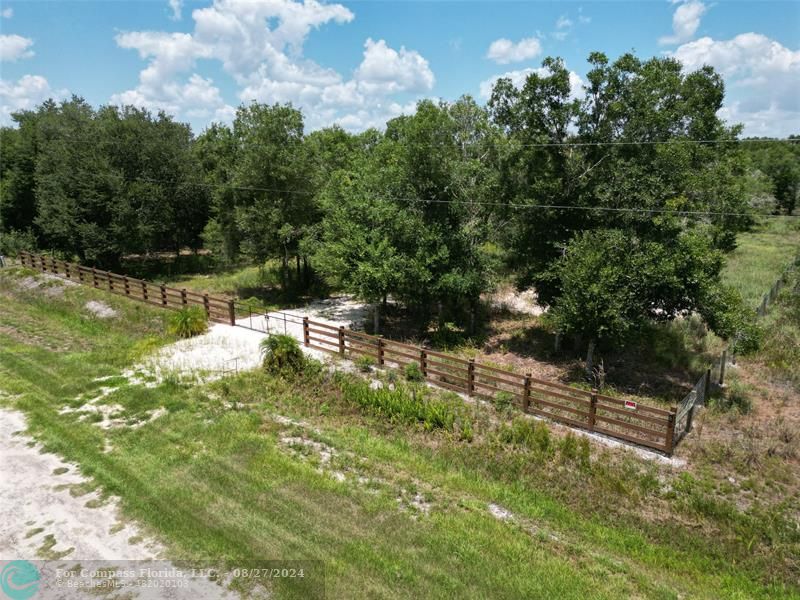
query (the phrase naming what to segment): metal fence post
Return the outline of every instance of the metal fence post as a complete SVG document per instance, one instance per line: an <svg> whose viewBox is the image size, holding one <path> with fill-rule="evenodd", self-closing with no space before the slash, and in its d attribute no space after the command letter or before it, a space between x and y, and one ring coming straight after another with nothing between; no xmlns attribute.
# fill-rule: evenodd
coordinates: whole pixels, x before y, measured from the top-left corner
<svg viewBox="0 0 800 600"><path fill-rule="evenodd" d="M338 344L339 354L344 357L345 353L345 334L344 327L340 326L338 329Z"/></svg>
<svg viewBox="0 0 800 600"><path fill-rule="evenodd" d="M590 431L594 431L596 419L597 401L597 396L598 390L593 388L591 391L590 403L590 407L589 418L588 423Z"/></svg>
<svg viewBox="0 0 800 600"><path fill-rule="evenodd" d="M703 396L702 402L699 404L705 405L709 395L710 389L711 374L711 370L709 367L706 371L705 376Z"/></svg>
<svg viewBox="0 0 800 600"><path fill-rule="evenodd" d="M474 359L469 359L467 370L467 394L471 397L473 395L475 388L475 363Z"/></svg>
<svg viewBox="0 0 800 600"><path fill-rule="evenodd" d="M309 347L310 343L309 322L308 316L304 316L302 325L303 327L303 337L304 345Z"/></svg>
<svg viewBox="0 0 800 600"><path fill-rule="evenodd" d="M720 370L719 381L718 383L720 387L724 386L724 381L725 371L727 359L727 350L723 350L722 353L720 363Z"/></svg>

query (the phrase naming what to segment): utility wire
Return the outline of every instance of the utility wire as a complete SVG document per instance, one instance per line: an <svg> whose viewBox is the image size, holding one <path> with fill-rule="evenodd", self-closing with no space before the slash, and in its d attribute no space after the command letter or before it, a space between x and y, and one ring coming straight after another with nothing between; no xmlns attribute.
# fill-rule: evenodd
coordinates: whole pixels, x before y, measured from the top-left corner
<svg viewBox="0 0 800 600"><path fill-rule="evenodd" d="M800 218L800 215L757 215L741 212L685 210L676 209L585 206L549 204L527 204L498 202L475 200L467 201L414 198L395 198L367 195L363 199L378 200L389 200L413 203L428 203L461 205L467 207L474 205L519 209L535 209L574 210L625 213L687 215L702 216L724 216L749 217L758 216L766 218ZM200 187L221 188L248 191L257 191L304 195L312 195L316 193L309 190L293 190L252 186L237 186L221 183L197 182L175 182L142 177L129 178L116 174L107 174L128 181L142 181L151 183L177 185L195 185Z"/></svg>

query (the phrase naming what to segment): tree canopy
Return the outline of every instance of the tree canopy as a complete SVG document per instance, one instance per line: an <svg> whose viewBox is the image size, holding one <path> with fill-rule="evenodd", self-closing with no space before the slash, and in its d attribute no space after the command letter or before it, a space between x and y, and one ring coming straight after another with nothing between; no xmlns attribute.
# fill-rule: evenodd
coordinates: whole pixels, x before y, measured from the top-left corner
<svg viewBox="0 0 800 600"><path fill-rule="evenodd" d="M485 107L467 95L453 102L420 101L413 114L390 119L383 131L372 129L355 135L335 126L307 133L302 112L289 104L251 104L240 106L231 125L213 124L199 135L167 115L130 107L93 108L78 97L14 114L15 126L0 129L0 244L7 252L31 244L107 268L127 254L206 247L219 262L278 260L287 286L294 261L298 279L307 282L312 270L329 283L377 305L391 297L421 315L472 322L482 294L502 278L512 277L520 287L534 286L554 328L597 344L619 345L646 323L696 312L724 336L746 327L741 301L719 281L725 254L734 248L737 233L751 226L758 211L793 212L800 187L800 143L740 140L741 128L718 117L726 93L720 75L708 67L687 73L675 59L660 57L644 60L628 53L614 60L594 52L583 89L577 90L561 58L548 58L518 87L509 79L498 80ZM775 199L766 209L754 199L761 191Z"/></svg>

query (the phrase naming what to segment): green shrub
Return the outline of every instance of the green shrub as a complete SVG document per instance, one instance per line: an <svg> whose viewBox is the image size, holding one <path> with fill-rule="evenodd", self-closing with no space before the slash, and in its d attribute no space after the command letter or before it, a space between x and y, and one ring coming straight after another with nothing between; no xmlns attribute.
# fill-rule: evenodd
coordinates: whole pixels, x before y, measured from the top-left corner
<svg viewBox="0 0 800 600"><path fill-rule="evenodd" d="M34 252L37 246L35 237L31 230L22 231L18 230L13 230L0 233L0 254L10 257L14 257L22 250Z"/></svg>
<svg viewBox="0 0 800 600"><path fill-rule="evenodd" d="M263 365L266 370L273 373L298 372L305 367L305 357L296 339L290 335L276 334L267 337L261 342L260 346L263 359Z"/></svg>
<svg viewBox="0 0 800 600"><path fill-rule="evenodd" d="M405 365L404 370L403 368L405 379L410 382L420 382L424 380L424 376L421 369L417 363L412 362Z"/></svg>
<svg viewBox="0 0 800 600"><path fill-rule="evenodd" d="M358 379L339 377L339 385L345 399L376 415L385 417L392 421L404 423L422 423L427 430L441 429L455 433L457 423L461 439L472 438L472 426L463 412L463 406L460 399L452 401L426 394L424 389L408 388L400 386L392 390L386 387L375 389L371 388L368 382Z"/></svg>
<svg viewBox="0 0 800 600"><path fill-rule="evenodd" d="M743 415L749 414L752 410L752 406L751 393L748 386L735 379L733 379L725 390L723 394L713 399L712 404L715 408L724 412L735 411Z"/></svg>
<svg viewBox="0 0 800 600"><path fill-rule="evenodd" d="M514 402L514 395L509 392L502 391L496 393L494 398L495 402L496 409L501 412L506 411L512 407Z"/></svg>
<svg viewBox="0 0 800 600"><path fill-rule="evenodd" d="M501 442L531 449L535 448L535 432L537 425L535 421L521 417L512 420L510 424L504 424L500 426L498 433L499 438Z"/></svg>
<svg viewBox="0 0 800 600"><path fill-rule="evenodd" d="M167 327L168 333L183 338L188 338L205 333L208 329L208 320L204 309L198 306L193 306L180 309L169 316Z"/></svg>
<svg viewBox="0 0 800 600"><path fill-rule="evenodd" d="M371 356L365 355L361 355L355 359L354 363L359 370L360 371L366 373L371 372L373 367L375 364L375 360Z"/></svg>

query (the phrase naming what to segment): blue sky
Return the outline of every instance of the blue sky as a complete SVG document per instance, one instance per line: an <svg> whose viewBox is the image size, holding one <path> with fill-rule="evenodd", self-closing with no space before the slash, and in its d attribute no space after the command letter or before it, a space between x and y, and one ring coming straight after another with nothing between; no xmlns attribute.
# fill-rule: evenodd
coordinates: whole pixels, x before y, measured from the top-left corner
<svg viewBox="0 0 800 600"><path fill-rule="evenodd" d="M79 94L95 105L128 103L165 111L191 123L198 133L212 121L229 121L241 101L291 102L303 108L310 129L336 123L353 130L382 125L388 118L412 110L418 98L454 99L467 92L483 102L494 78L506 74L518 83L548 55L563 57L573 74L574 94L580 96L588 52L600 50L612 57L633 50L641 57L674 55L690 70L709 63L723 74L728 90L723 118L745 124L747 135L785 135L800 132L800 3L792 1L733 1L676 0L552 2L420 1L295 2L291 0L224 0L191 2L187 0L91 1L2 1L0 11L0 123L9 124L11 111L33 107L46 98Z"/></svg>

